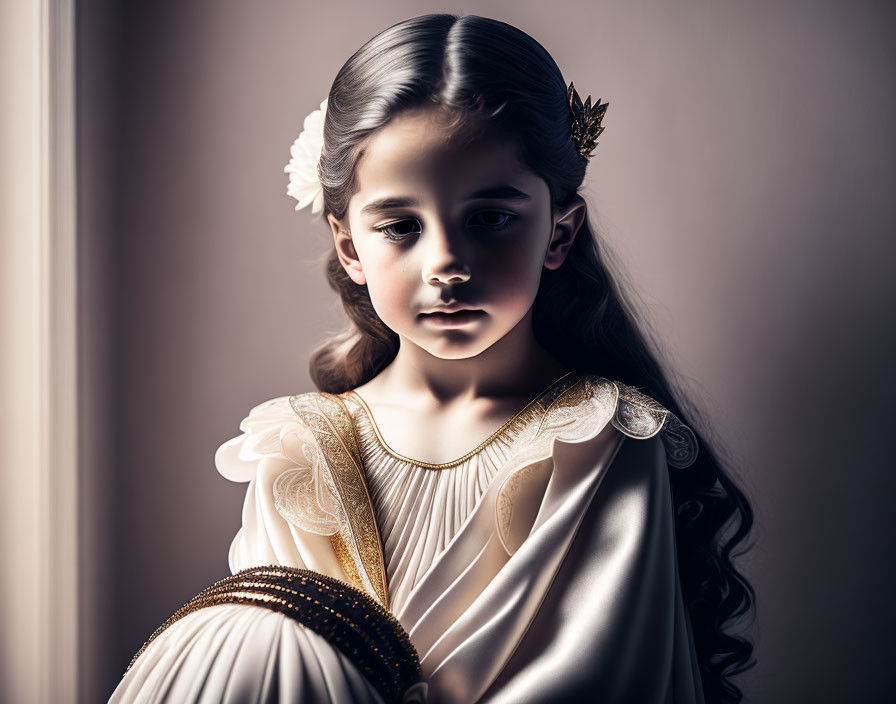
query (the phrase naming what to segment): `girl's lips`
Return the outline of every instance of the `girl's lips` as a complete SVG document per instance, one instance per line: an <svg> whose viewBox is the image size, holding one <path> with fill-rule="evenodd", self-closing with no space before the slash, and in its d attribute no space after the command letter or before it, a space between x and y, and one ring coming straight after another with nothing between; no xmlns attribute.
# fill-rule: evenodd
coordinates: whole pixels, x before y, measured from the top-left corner
<svg viewBox="0 0 896 704"><path fill-rule="evenodd" d="M441 312L421 314L421 318L425 321L437 327L459 327L473 322L486 315L483 310L463 310L452 313L445 313Z"/></svg>

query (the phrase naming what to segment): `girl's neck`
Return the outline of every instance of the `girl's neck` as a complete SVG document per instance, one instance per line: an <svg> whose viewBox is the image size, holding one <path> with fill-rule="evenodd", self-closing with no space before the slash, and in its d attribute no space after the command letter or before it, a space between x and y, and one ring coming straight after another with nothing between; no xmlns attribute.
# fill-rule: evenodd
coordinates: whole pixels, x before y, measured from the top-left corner
<svg viewBox="0 0 896 704"><path fill-rule="evenodd" d="M407 340L402 339L395 359L375 378L361 387L362 394L375 403L394 403L395 399L405 399L412 405L422 407L445 406L483 398L532 398L569 369L536 342L532 328L531 311L516 327L495 344L474 357L459 359L445 359L437 357Z"/></svg>

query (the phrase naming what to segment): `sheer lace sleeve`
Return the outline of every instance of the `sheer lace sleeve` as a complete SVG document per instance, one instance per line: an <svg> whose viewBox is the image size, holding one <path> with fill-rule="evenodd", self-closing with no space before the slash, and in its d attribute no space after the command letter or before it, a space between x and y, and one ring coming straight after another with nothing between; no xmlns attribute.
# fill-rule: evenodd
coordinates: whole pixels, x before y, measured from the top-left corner
<svg viewBox="0 0 896 704"><path fill-rule="evenodd" d="M291 408L288 395L256 405L240 423L242 434L222 444L215 454L215 464L220 474L231 481L248 483L242 514L242 526L233 540L229 555L229 566L233 573L248 567L274 564L311 569L346 580L330 538L339 528L338 516L339 504L328 481L320 451L309 430Z"/></svg>

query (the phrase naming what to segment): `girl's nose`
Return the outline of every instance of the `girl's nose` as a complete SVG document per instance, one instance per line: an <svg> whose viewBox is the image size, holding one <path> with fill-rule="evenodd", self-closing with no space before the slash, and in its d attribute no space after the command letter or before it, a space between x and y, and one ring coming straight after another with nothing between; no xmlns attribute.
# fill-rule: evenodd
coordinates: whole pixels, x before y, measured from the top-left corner
<svg viewBox="0 0 896 704"><path fill-rule="evenodd" d="M432 270L425 272L423 278L426 283L435 285L446 284L458 284L469 280L470 276L469 266L454 266L438 270Z"/></svg>
<svg viewBox="0 0 896 704"><path fill-rule="evenodd" d="M470 268L466 261L457 242L453 242L451 238L443 228L432 228L430 232L431 238L422 270L422 277L425 283L434 285L447 284L458 284L469 280L471 273Z"/></svg>

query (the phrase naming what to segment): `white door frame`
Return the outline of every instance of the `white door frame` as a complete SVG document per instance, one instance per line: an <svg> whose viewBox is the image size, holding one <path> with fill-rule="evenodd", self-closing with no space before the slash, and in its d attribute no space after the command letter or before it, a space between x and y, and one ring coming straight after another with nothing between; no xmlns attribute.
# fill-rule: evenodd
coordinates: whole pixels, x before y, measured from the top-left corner
<svg viewBox="0 0 896 704"><path fill-rule="evenodd" d="M3 508L0 512L0 548L4 559L0 574L0 700L49 703L75 700L78 691L78 488L76 312L76 244L74 0L5 0L0 5L0 465Z"/></svg>

